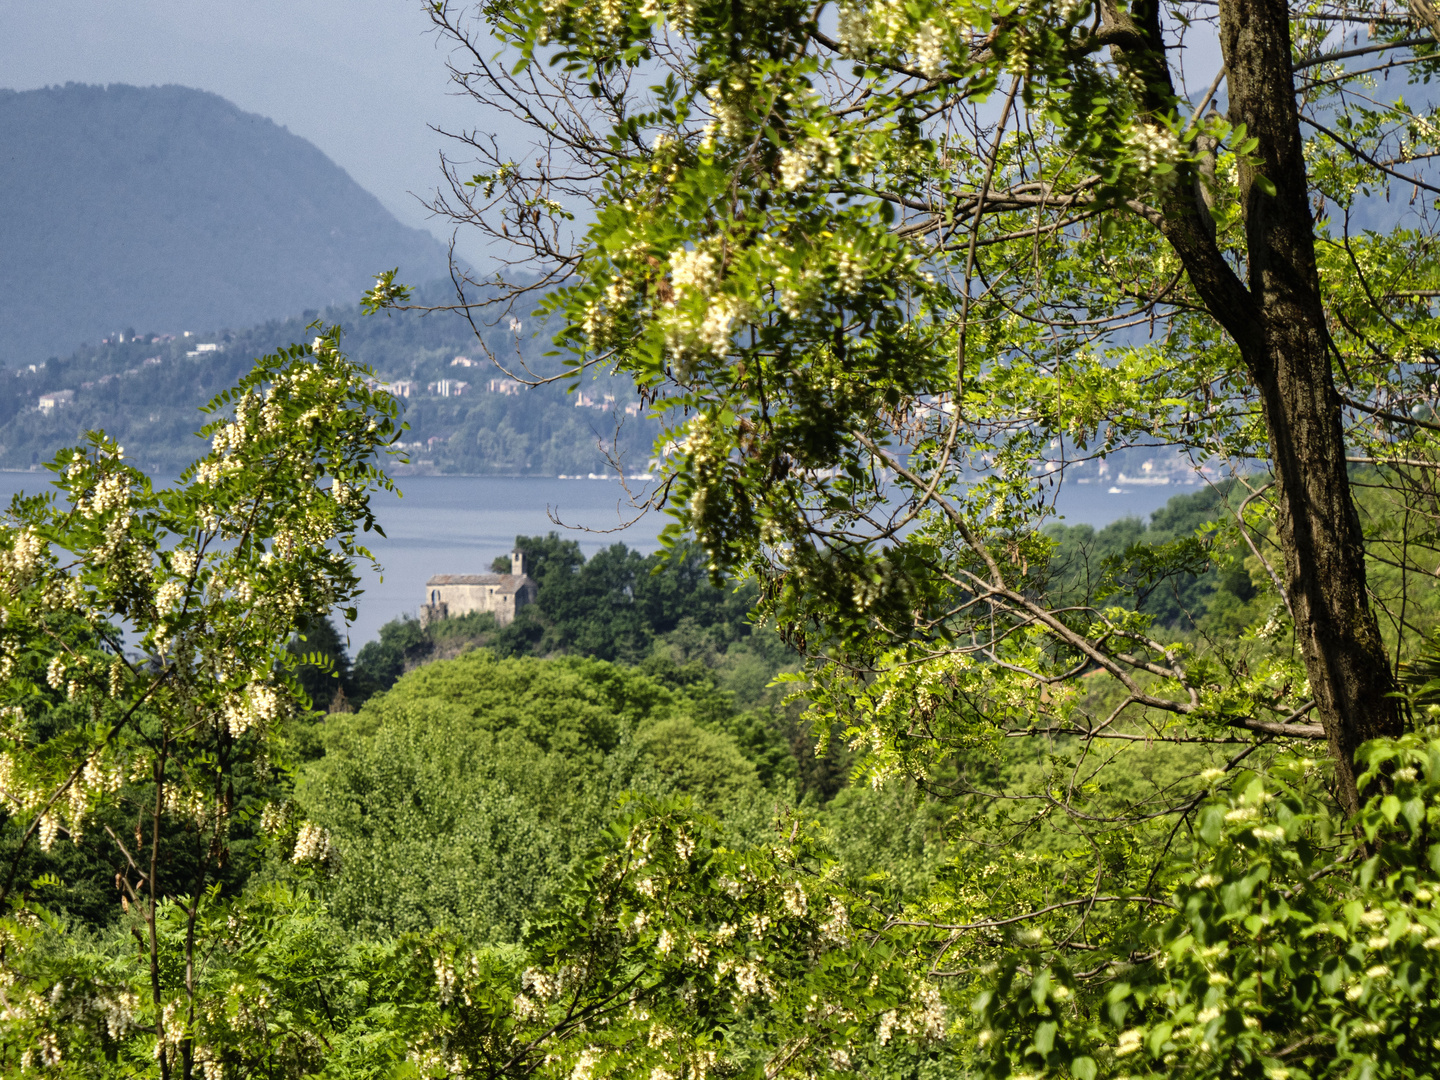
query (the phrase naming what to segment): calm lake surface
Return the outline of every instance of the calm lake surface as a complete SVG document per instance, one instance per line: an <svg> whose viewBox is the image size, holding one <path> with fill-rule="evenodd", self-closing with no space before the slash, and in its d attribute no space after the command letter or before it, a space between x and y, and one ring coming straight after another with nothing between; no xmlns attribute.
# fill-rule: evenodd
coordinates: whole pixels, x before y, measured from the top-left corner
<svg viewBox="0 0 1440 1080"><path fill-rule="evenodd" d="M416 611L424 597L424 582L435 573L486 573L494 557L509 552L517 535L539 535L554 530L577 541L587 556L617 541L647 553L658 548L657 535L670 518L651 513L626 526L635 514L621 485L615 480L472 477L408 477L397 480L404 497L382 493L375 503L386 538L371 534L369 544L383 570L363 569L365 593L358 603L359 617L349 632L352 655L389 620ZM1145 518L1175 495L1198 491L1199 487L1170 484L1130 488L1112 493L1100 485L1064 484L1056 501L1066 523L1101 526L1130 515ZM11 496L22 491L34 494L46 490L52 474L37 472L0 472L0 505L8 506Z"/></svg>

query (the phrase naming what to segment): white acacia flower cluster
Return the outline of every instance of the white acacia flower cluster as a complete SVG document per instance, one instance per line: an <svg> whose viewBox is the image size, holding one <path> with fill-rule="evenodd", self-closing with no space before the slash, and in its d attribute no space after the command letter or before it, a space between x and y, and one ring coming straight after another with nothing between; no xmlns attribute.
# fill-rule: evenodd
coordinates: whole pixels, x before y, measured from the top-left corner
<svg viewBox="0 0 1440 1080"><path fill-rule="evenodd" d="M783 890L783 902L788 913L796 918L804 917L808 909L808 901L805 893L799 883L792 883Z"/></svg>
<svg viewBox="0 0 1440 1080"><path fill-rule="evenodd" d="M78 781L87 791L98 793L113 793L119 790L124 780L124 768L118 764L109 768L103 766L98 757L92 756L85 764Z"/></svg>
<svg viewBox="0 0 1440 1080"><path fill-rule="evenodd" d="M908 52L914 66L928 78L937 78L945 72L948 40L966 38L973 31L965 20L951 16L942 24L931 17L916 24L909 4L904 0L878 0L868 4L847 0L839 5L837 26L838 36L843 50L850 55L859 55L876 48L903 50Z"/></svg>
<svg viewBox="0 0 1440 1080"><path fill-rule="evenodd" d="M218 804L211 801L203 791L187 789L178 784L166 783L162 793L162 802L165 812L174 816L192 821L201 829L207 828L216 822L221 810Z"/></svg>
<svg viewBox="0 0 1440 1080"><path fill-rule="evenodd" d="M601 1056L599 1052L592 1048L586 1048L578 1055L572 1068L570 1076L571 1080L591 1080L595 1065L599 1062Z"/></svg>
<svg viewBox="0 0 1440 1080"><path fill-rule="evenodd" d="M734 78L724 88L713 84L705 90L709 106L720 134L728 138L737 139L744 135L746 130L746 110L744 98L750 88L742 79Z"/></svg>
<svg viewBox="0 0 1440 1080"><path fill-rule="evenodd" d="M685 438L678 444L678 449L688 457L692 469L701 470L718 460L720 456L716 447L716 434L709 414L699 413L690 420Z"/></svg>
<svg viewBox="0 0 1440 1080"><path fill-rule="evenodd" d="M676 841L676 851L678 858L682 861L688 861L694 853L695 847L695 841L688 833L681 831L678 835Z"/></svg>
<svg viewBox="0 0 1440 1080"><path fill-rule="evenodd" d="M281 714L281 698L274 688L264 684L252 684L239 694L231 696L223 709L223 720L232 738L238 738L254 728L263 733Z"/></svg>
<svg viewBox="0 0 1440 1080"><path fill-rule="evenodd" d="M250 412L254 404L253 394L247 393L237 402L233 419L221 425L212 436L212 451L221 458L228 458L242 448L249 439ZM202 481L212 483L220 475L216 470L213 478Z"/></svg>
<svg viewBox="0 0 1440 1080"><path fill-rule="evenodd" d="M918 1035L933 1040L942 1038L945 1034L947 1017L946 1010L937 988L928 985L920 988L916 1002L909 1009L888 1011L881 1016L877 1031L877 1040L882 1047L890 1042L896 1029L911 1037Z"/></svg>
<svg viewBox="0 0 1440 1080"><path fill-rule="evenodd" d="M868 268L863 255L852 247L847 245L839 250L836 255L836 269L837 285L840 292L847 296L856 294L863 285L868 274Z"/></svg>
<svg viewBox="0 0 1440 1080"><path fill-rule="evenodd" d="M761 994L773 1000L777 995L776 988L768 973L755 961L739 962L723 958L716 966L716 983L732 971L739 996L746 998Z"/></svg>
<svg viewBox="0 0 1440 1080"><path fill-rule="evenodd" d="M280 833L288 826L291 815L291 804L287 801L277 803L268 801L260 815L261 832L268 835L274 835Z"/></svg>
<svg viewBox="0 0 1440 1080"><path fill-rule="evenodd" d="M607 32L613 33L619 30L623 24L626 5L620 0L599 0L600 22Z"/></svg>
<svg viewBox="0 0 1440 1080"><path fill-rule="evenodd" d="M653 22L668 12L667 24L678 31L685 32L693 28L695 11L691 0L671 0L667 3L663 0L642 0L638 9L641 16Z"/></svg>
<svg viewBox="0 0 1440 1080"><path fill-rule="evenodd" d="M833 132L826 132L810 135L783 149L780 156L779 169L782 186L789 190L797 190L804 184L811 171L823 176L837 176L847 159L839 141ZM850 158L851 164L861 164L861 158L853 154Z"/></svg>
<svg viewBox="0 0 1440 1080"><path fill-rule="evenodd" d="M89 497L83 497L76 501L75 508L80 514L88 519L93 519L128 507L130 498L130 480L124 473L114 472L102 476Z"/></svg>
<svg viewBox="0 0 1440 1080"><path fill-rule="evenodd" d="M667 344L672 351L680 356L688 355L694 342L705 351L721 357L726 353L736 326L748 313L748 306L734 297L710 295L718 282L719 270L715 255L705 245L691 249L677 249L670 254L670 276L675 295L671 306L664 316ZM679 301L692 293L707 296L707 306L697 323L694 312L678 307Z"/></svg>
<svg viewBox="0 0 1440 1080"><path fill-rule="evenodd" d="M169 579L160 586L155 595L155 607L158 614L162 617L175 612L183 607L187 591L185 581L177 579Z"/></svg>
<svg viewBox="0 0 1440 1080"><path fill-rule="evenodd" d="M927 20L920 27L913 39L912 48L914 64L927 78L934 79L944 74L946 41L940 29L932 22Z"/></svg>
<svg viewBox="0 0 1440 1080"><path fill-rule="evenodd" d="M315 865L322 866L329 870L332 874L338 872L340 860L339 852L329 831L314 823L307 821L300 826L291 861L297 865Z"/></svg>
<svg viewBox="0 0 1440 1080"><path fill-rule="evenodd" d="M780 153L779 170L781 184L786 190L793 191L801 187L807 178L811 164L809 156L802 147L787 147Z"/></svg>
<svg viewBox="0 0 1440 1080"><path fill-rule="evenodd" d="M203 1080L224 1080L225 1075L223 1061L213 1055L209 1048L199 1045L195 1050L194 1059Z"/></svg>
<svg viewBox="0 0 1440 1080"><path fill-rule="evenodd" d="M441 1004L450 1004L454 999L457 980L452 958L448 954L442 953L436 957L433 965L436 977L438 998Z"/></svg>
<svg viewBox="0 0 1440 1080"><path fill-rule="evenodd" d="M19 642L12 638L0 642L0 681L10 678L13 673L16 661L19 655Z"/></svg>
<svg viewBox="0 0 1440 1080"><path fill-rule="evenodd" d="M837 29L838 37L844 51L852 55L863 53L874 42L869 15L859 3L840 3L838 10Z"/></svg>
<svg viewBox="0 0 1440 1080"><path fill-rule="evenodd" d="M124 778L123 766L104 767L97 757L91 757L65 791L62 799L55 800L39 820L37 835L42 850L50 851L62 827L66 828L72 841L78 843L82 838L86 820L95 801L105 795L119 790ZM13 801L39 805L43 798L41 792L26 792L23 800L17 799ZM8 777L13 776L13 764L7 760L0 767L0 771ZM9 795L8 788L0 799Z"/></svg>
<svg viewBox="0 0 1440 1080"><path fill-rule="evenodd" d="M26 783L18 774L15 758L8 752L2 752L0 756L0 803L13 810L22 812L36 809L44 803L47 795Z"/></svg>
<svg viewBox="0 0 1440 1080"><path fill-rule="evenodd" d="M670 256L671 284L677 293L685 291L708 292L716 280L717 272L715 256L708 250L699 247L689 250L682 248L674 250Z"/></svg>
<svg viewBox="0 0 1440 1080"><path fill-rule="evenodd" d="M1174 181L1175 175L1172 169L1160 175L1155 171L1164 165L1174 166L1181 158L1181 149L1175 133L1166 126L1147 123L1137 123L1130 126L1125 133L1125 142L1131 158L1141 175L1167 186Z"/></svg>
<svg viewBox="0 0 1440 1080"><path fill-rule="evenodd" d="M9 550L0 550L0 575L12 582L12 588L28 582L35 574L41 563L41 558L45 550L44 541L29 528L12 533L13 539Z"/></svg>
<svg viewBox="0 0 1440 1080"><path fill-rule="evenodd" d="M698 339L708 350L718 356L723 355L728 349L735 324L743 315L745 307L738 301L727 296L711 302L698 332Z"/></svg>
<svg viewBox="0 0 1440 1080"><path fill-rule="evenodd" d="M0 707L0 738L23 742L26 736L26 716L23 708L19 706Z"/></svg>
<svg viewBox="0 0 1440 1080"><path fill-rule="evenodd" d="M58 835L61 824L59 814L52 810L45 813L40 817L37 834L40 850L47 853L51 850Z"/></svg>
<svg viewBox="0 0 1440 1080"><path fill-rule="evenodd" d="M64 657L57 655L51 658L47 666L46 675L46 682L53 689L63 689L65 685L66 665Z"/></svg>
<svg viewBox="0 0 1440 1080"><path fill-rule="evenodd" d="M198 555L193 549L181 548L172 552L170 559L173 572L183 578L188 578L193 575L198 564Z"/></svg>
<svg viewBox="0 0 1440 1080"><path fill-rule="evenodd" d="M122 1039L136 1023L140 1005L139 996L133 992L127 990L104 995L95 1001L95 1009L103 1019L107 1033L112 1040Z"/></svg>
<svg viewBox="0 0 1440 1080"><path fill-rule="evenodd" d="M819 927L821 936L825 941L836 944L842 944L848 941L850 924L847 910L842 902L837 898L831 898L828 917Z"/></svg>

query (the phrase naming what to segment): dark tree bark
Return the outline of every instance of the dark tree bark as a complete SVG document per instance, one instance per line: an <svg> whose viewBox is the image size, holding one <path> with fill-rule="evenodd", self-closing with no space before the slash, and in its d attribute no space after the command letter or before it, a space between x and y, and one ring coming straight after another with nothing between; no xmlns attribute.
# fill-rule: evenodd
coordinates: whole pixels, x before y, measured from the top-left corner
<svg viewBox="0 0 1440 1080"><path fill-rule="evenodd" d="M1260 392L1271 444L1278 494L1277 527L1285 557L1288 589L1317 711L1335 758L1341 798L1352 812L1359 806L1352 763L1356 749L1368 739L1401 734L1403 723L1386 654L1367 591L1362 530L1349 485L1339 397L1334 386L1325 315L1316 265L1313 229L1292 70L1289 16L1285 0L1220 0L1221 42L1227 69L1231 123L1242 123L1258 140L1264 175L1274 185L1275 195L1266 195L1251 171L1242 167L1240 181L1246 224L1250 287L1262 317L1259 339L1241 343L1247 365Z"/></svg>
<svg viewBox="0 0 1440 1080"><path fill-rule="evenodd" d="M1160 227L1181 258L1191 280L1212 314L1235 340L1259 394L1270 440L1277 493L1277 532L1284 555L1286 587L1315 705L1334 759L1339 800L1351 813L1359 808L1354 752L1368 739L1400 734L1404 726L1378 624L1369 602L1362 532L1348 477L1339 395L1334 387L1324 306L1320 288L1291 57L1289 13L1285 0L1219 0L1220 24L1231 120L1258 138L1259 171L1242 165L1239 177L1247 240L1248 285L1235 276L1219 250L1190 186L1177 183L1164 207ZM1106 23L1115 36L1115 59L1142 76L1154 112L1170 109L1176 98L1165 56L1158 2L1138 0L1127 13L1107 4Z"/></svg>

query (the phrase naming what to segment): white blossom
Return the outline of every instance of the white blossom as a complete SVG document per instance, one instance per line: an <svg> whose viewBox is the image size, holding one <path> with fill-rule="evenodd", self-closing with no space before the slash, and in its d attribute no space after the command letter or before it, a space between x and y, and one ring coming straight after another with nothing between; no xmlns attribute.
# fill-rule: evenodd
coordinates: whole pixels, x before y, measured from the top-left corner
<svg viewBox="0 0 1440 1080"><path fill-rule="evenodd" d="M829 918L819 927L822 938L833 943L842 943L847 939L849 926L848 913L842 902L837 898L832 898L829 911Z"/></svg>
<svg viewBox="0 0 1440 1080"><path fill-rule="evenodd" d="M52 811L48 811L40 817L38 832L39 845L42 852L50 851L58 834L60 823L59 817Z"/></svg>
<svg viewBox="0 0 1440 1080"><path fill-rule="evenodd" d="M842 3L838 9L838 36L844 50L851 54L861 53L872 44L872 30L869 15L856 3Z"/></svg>
<svg viewBox="0 0 1440 1080"><path fill-rule="evenodd" d="M734 324L741 314L741 307L737 302L729 298L724 298L710 305L699 331L699 336L702 342L713 354L722 355L728 348Z"/></svg>
<svg viewBox="0 0 1440 1080"><path fill-rule="evenodd" d="M716 269L714 256L710 252L700 249L691 250L677 249L670 255L671 275L672 285L678 292L682 290L707 291L714 281Z"/></svg>
<svg viewBox="0 0 1440 1080"><path fill-rule="evenodd" d="M296 865L311 864L325 866L333 872L338 871L339 853L328 830L312 822L307 821L300 827L291 861Z"/></svg>
<svg viewBox="0 0 1440 1080"><path fill-rule="evenodd" d="M442 953L434 961L434 968L436 976L439 1000L443 1004L448 1004L453 1000L457 980L455 970L450 957ZM299 845L297 841L297 855L299 850Z"/></svg>
<svg viewBox="0 0 1440 1080"><path fill-rule="evenodd" d="M863 257L848 247L839 251L836 260L836 268L839 290L842 294L851 295L858 291L865 281L867 270Z"/></svg>
<svg viewBox="0 0 1440 1080"><path fill-rule="evenodd" d="M590 1080L595 1065L599 1059L599 1055L594 1049L586 1048L577 1058L571 1072L571 1080Z"/></svg>
<svg viewBox="0 0 1440 1080"><path fill-rule="evenodd" d="M238 738L253 728L262 731L280 715L281 705L279 695L272 687L262 684L251 684L242 694L232 697L226 704L223 715L228 730L232 737Z"/></svg>
<svg viewBox="0 0 1440 1080"><path fill-rule="evenodd" d="M784 903L788 913L796 917L802 917L806 914L808 905L807 898L799 883L792 883L784 889Z"/></svg>
<svg viewBox="0 0 1440 1080"><path fill-rule="evenodd" d="M945 64L944 52L945 42L942 33L932 22L925 21L915 36L913 48L916 67L930 79L938 78L944 72Z"/></svg>
<svg viewBox="0 0 1440 1080"><path fill-rule="evenodd" d="M802 148L787 147L780 153L779 172L782 186L787 190L796 190L804 184L810 168L810 158Z"/></svg>
<svg viewBox="0 0 1440 1080"><path fill-rule="evenodd" d="M1173 165L1178 161L1181 153L1179 143L1173 131L1164 126L1145 123L1130 126L1124 138L1129 148L1131 157L1141 174L1151 178L1162 165ZM1165 184L1173 181L1175 174L1171 171L1154 178Z"/></svg>
<svg viewBox="0 0 1440 1080"><path fill-rule="evenodd" d="M1121 1033L1117 1042L1115 1053L1117 1057L1123 1057L1139 1050L1143 1039L1143 1030L1136 1028L1132 1028Z"/></svg>
<svg viewBox="0 0 1440 1080"><path fill-rule="evenodd" d="M5 552L0 552L0 571L20 581L28 580L38 567L45 546L43 541L31 530L27 529L16 533L10 550Z"/></svg>
<svg viewBox="0 0 1440 1080"><path fill-rule="evenodd" d="M186 591L185 583L177 579L171 579L164 582L156 592L155 601L156 612L163 616L177 611L183 607Z"/></svg>

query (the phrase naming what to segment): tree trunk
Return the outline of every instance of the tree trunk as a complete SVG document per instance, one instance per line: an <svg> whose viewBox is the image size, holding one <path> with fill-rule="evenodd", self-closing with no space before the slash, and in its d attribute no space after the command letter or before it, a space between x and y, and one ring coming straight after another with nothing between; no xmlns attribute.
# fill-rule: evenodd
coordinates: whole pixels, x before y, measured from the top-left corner
<svg viewBox="0 0 1440 1080"><path fill-rule="evenodd" d="M1360 808L1353 759L1360 744L1375 737L1398 735L1404 728L1388 660L1368 596L1362 531L1348 479L1339 395L1334 387L1325 314L1319 285L1299 118L1292 71L1288 5L1283 0L1220 0L1220 19L1232 121L1259 139L1260 171L1275 186L1274 196L1264 193L1252 169L1240 167L1240 187L1246 226L1250 292L1258 309L1258 333L1239 344L1260 395L1269 435L1278 496L1277 530L1284 555L1287 587L1316 710L1337 764L1338 794L1349 811Z"/></svg>
<svg viewBox="0 0 1440 1080"><path fill-rule="evenodd" d="M1354 752L1369 738L1398 735L1404 727L1387 658L1368 596L1362 531L1349 486L1339 398L1332 379L1329 338L1316 265L1313 228L1291 60L1289 13L1285 0L1219 0L1220 28L1232 122L1258 138L1259 173L1242 164L1239 179L1247 235L1248 287L1237 278L1214 241L1214 229L1189 185L1176 184L1164 205L1159 227L1182 259L1190 279L1211 313L1235 340L1260 395L1270 441L1278 496L1277 530L1284 555L1286 585L1317 715L1329 739L1341 804L1352 813L1359 808ZM1127 14L1108 0L1101 5L1116 61L1141 76L1147 110L1168 112L1177 99L1167 62L1158 0L1136 0ZM1259 175L1274 185L1274 195L1265 194Z"/></svg>

